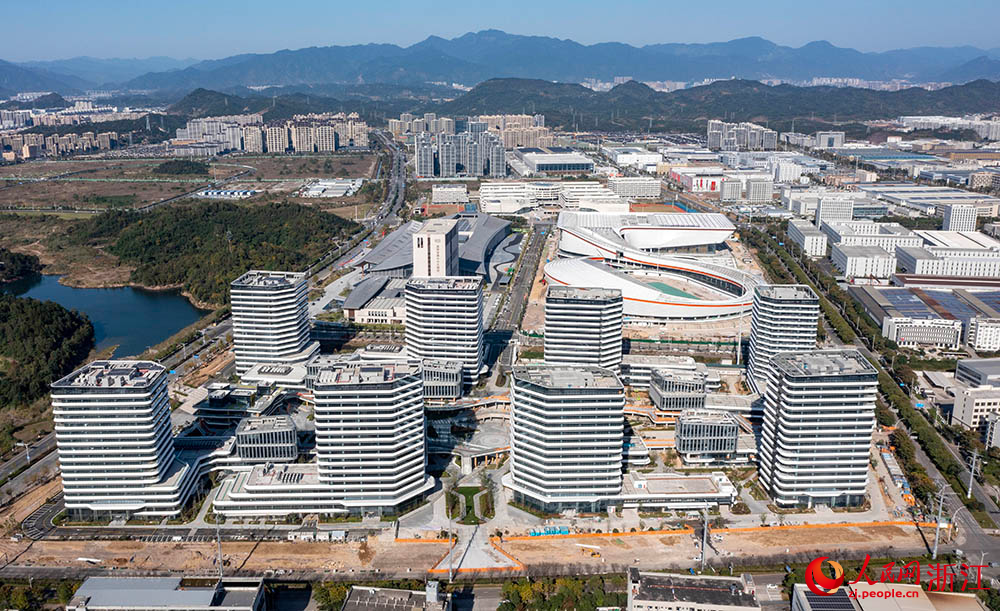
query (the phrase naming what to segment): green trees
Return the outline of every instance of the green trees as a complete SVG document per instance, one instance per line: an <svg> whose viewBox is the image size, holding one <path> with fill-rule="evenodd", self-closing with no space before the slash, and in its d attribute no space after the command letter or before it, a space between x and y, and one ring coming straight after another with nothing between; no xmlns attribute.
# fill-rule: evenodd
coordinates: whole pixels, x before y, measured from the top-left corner
<svg viewBox="0 0 1000 611"><path fill-rule="evenodd" d="M624 607L627 601L623 575L593 576L587 578L562 577L553 579L538 579L522 578L516 581L508 581L503 584L502 591L506 601L497 608L502 611L537 610L559 610L563 609L594 610L600 607Z"/></svg>
<svg viewBox="0 0 1000 611"><path fill-rule="evenodd" d="M70 371L86 357L94 344L93 326L84 314L68 310L53 302L46 302L0 294L0 409L25 404L46 394L50 383Z"/></svg>
<svg viewBox="0 0 1000 611"><path fill-rule="evenodd" d="M87 244L103 247L126 263L135 266L130 279L146 286L180 286L199 301L215 304L227 304L229 283L248 269L300 270L354 233L359 225L351 221L302 205L282 202L262 205L240 205L229 202L200 202L159 208L149 213L110 211L79 224L66 238L74 245Z"/></svg>
<svg viewBox="0 0 1000 611"><path fill-rule="evenodd" d="M0 283L11 282L40 272L42 268L38 258L35 256L12 252L4 248L0 247Z"/></svg>
<svg viewBox="0 0 1000 611"><path fill-rule="evenodd" d="M165 161L152 170L155 174L174 175L197 174L203 175L209 173L209 165L205 163L188 160L177 160Z"/></svg>

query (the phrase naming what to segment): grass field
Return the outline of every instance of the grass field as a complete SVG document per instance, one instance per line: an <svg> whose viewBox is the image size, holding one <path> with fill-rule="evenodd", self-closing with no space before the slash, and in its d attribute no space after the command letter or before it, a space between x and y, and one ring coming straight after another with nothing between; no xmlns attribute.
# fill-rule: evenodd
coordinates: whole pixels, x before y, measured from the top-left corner
<svg viewBox="0 0 1000 611"><path fill-rule="evenodd" d="M369 177L374 170L376 159L375 154L330 155L296 156L257 157L243 157L233 160L233 162L254 167L256 171L253 177L267 180L317 177L324 178Z"/></svg>
<svg viewBox="0 0 1000 611"><path fill-rule="evenodd" d="M198 186L194 183L136 182L43 181L17 184L12 186L0 187L0 208L58 208L81 209L104 209L140 206L184 193Z"/></svg>

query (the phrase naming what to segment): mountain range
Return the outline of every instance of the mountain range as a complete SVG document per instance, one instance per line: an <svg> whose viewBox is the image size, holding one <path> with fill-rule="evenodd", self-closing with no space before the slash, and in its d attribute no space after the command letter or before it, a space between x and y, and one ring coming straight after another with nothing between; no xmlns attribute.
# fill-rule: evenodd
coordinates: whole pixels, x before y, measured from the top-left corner
<svg viewBox="0 0 1000 611"><path fill-rule="evenodd" d="M149 58L142 60L101 60L90 58L16 64L0 62L0 90L51 89L65 94L86 85L128 89L186 91L194 89L239 90L248 87L276 87L379 83L413 85L438 82L474 85L494 78L513 77L577 83L587 78L606 80L625 75L641 81L696 81L715 78L807 80L816 77L851 77L873 80L891 80L967 82L979 79L1000 80L1000 48L984 49L969 46L949 47L920 47L882 52L863 52L818 40L797 48L779 45L759 37L704 44L663 43L638 47L614 42L586 45L553 37L513 35L497 30L484 30L449 39L433 36L407 47L390 44L314 47L201 61Z"/></svg>
<svg viewBox="0 0 1000 611"><path fill-rule="evenodd" d="M701 131L709 118L724 118L734 121L755 121L785 131L794 124L801 132L834 127L865 132L862 120L894 117L903 114L958 114L996 110L1000 99L1000 83L982 80L932 91L914 88L891 92L855 88L771 86L755 81L733 79L667 93L655 91L640 82L630 81L605 92L596 92L580 85L533 79L490 79L449 101L335 99L325 96L298 93L269 96L237 96L203 89L195 90L168 108L169 114L198 117L247 112L262 112L267 120L279 120L298 113L334 111L356 111L369 120L377 120L407 112L434 112L449 116L524 112L544 114L548 126L572 129L604 131L643 130Z"/></svg>

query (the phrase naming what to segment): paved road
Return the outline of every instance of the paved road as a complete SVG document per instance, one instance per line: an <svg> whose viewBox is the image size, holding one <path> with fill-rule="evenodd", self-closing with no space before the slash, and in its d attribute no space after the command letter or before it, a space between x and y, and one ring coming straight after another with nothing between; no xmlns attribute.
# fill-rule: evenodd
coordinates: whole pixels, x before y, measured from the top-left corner
<svg viewBox="0 0 1000 611"><path fill-rule="evenodd" d="M55 437L54 433L49 433L40 439L31 443L26 451L22 451L10 459L0 465L0 481L5 480L14 472L23 467L28 463L28 454L31 455L32 460L37 460L44 455L55 449Z"/></svg>

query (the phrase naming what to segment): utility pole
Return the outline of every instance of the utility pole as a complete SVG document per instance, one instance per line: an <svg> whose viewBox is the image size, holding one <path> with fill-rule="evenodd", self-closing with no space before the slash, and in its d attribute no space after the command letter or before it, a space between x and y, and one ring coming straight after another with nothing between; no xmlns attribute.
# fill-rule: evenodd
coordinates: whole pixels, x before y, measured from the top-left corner
<svg viewBox="0 0 1000 611"><path fill-rule="evenodd" d="M30 448L29 443L19 442L15 445L25 447L27 464L29 467L31 463Z"/></svg>
<svg viewBox="0 0 1000 611"><path fill-rule="evenodd" d="M224 572L223 571L223 556L221 542L221 533L219 523L219 517L217 514L215 517L217 545L217 558L219 574L219 578L220 584L223 579Z"/></svg>
<svg viewBox="0 0 1000 611"><path fill-rule="evenodd" d="M449 508L451 489L450 485L445 487L445 495L446 513L448 517L448 527L449 545L448 560L449 558L448 573L449 583L452 583L453 579L453 555L457 542L453 543L453 522L451 512Z"/></svg>
<svg viewBox="0 0 1000 611"><path fill-rule="evenodd" d="M938 552L938 547L940 535L944 497L946 486L946 484L942 482L939 486L938 495L938 510L936 519L934 544L932 554L932 560L936 560Z"/></svg>
<svg viewBox="0 0 1000 611"><path fill-rule="evenodd" d="M708 532L709 528L708 513L707 505L702 509L703 517L703 530L702 547L701 566L701 570L704 571L706 563L707 557Z"/></svg>
<svg viewBox="0 0 1000 611"><path fill-rule="evenodd" d="M967 499L971 498L972 492L972 488L974 481L975 471L977 467L977 463L979 456L978 450L974 450L972 454L969 478L969 483L967 489L967 493L966 497Z"/></svg>

